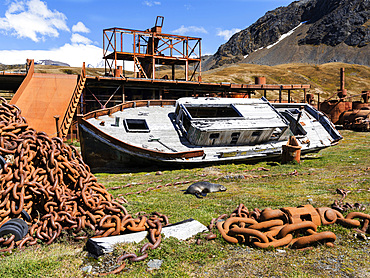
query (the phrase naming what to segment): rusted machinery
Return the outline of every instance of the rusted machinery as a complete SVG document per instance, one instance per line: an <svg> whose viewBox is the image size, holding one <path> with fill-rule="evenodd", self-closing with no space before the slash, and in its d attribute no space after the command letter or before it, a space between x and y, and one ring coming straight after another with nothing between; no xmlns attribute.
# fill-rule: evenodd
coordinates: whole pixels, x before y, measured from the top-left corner
<svg viewBox="0 0 370 278"><path fill-rule="evenodd" d="M353 109L349 111L346 111L340 114L339 120L339 124L343 125L344 129L350 129L362 131L370 131L370 105L369 101L370 95L370 91L364 91L362 94L362 98L364 99L364 103L352 102Z"/></svg>
<svg viewBox="0 0 370 278"><path fill-rule="evenodd" d="M346 129L350 129L362 131L370 131L370 91L363 91L360 95L348 96L345 87L345 69L341 67L340 77L340 81L341 87L336 93L339 99L340 100L331 100L335 93L326 100L324 102L320 103L319 110L327 114L335 125L342 125ZM358 96L362 97L363 101L345 101L354 97L358 97Z"/></svg>

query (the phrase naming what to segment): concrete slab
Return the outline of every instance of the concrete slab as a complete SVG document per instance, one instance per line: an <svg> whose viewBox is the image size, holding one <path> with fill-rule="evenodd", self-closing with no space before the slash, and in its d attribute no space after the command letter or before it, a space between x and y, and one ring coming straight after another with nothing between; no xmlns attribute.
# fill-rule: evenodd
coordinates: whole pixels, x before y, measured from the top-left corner
<svg viewBox="0 0 370 278"><path fill-rule="evenodd" d="M145 239L148 234L145 230L144 232L140 232L122 235L99 238L91 238L87 241L86 246L87 250L93 255L98 256L108 253L112 252L115 244L122 243L138 243ZM176 238L180 240L185 240L201 232L208 231L208 228L196 220L190 218L190 219L163 227L162 234L164 234L165 238L172 237Z"/></svg>

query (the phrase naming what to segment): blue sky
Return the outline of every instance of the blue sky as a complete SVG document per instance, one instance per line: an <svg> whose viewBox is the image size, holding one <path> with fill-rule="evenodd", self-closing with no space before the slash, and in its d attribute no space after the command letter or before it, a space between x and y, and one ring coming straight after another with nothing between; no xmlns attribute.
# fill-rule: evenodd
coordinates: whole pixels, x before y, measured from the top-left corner
<svg viewBox="0 0 370 278"><path fill-rule="evenodd" d="M101 62L103 29L115 27L144 30L153 26L157 15L164 16L163 33L184 35L202 38L202 54L214 54L220 45L226 42L232 34L249 26L268 11L281 6L288 6L293 1L275 0L117 0L102 1L91 0L1 0L0 7L0 62L5 64L24 63L27 57L36 60L50 59L69 63L73 66L80 66L83 61L94 66Z"/></svg>

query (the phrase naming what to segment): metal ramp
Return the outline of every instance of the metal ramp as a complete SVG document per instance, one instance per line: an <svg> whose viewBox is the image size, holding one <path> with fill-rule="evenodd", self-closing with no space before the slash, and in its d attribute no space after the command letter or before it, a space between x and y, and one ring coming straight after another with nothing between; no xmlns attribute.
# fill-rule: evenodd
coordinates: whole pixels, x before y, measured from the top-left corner
<svg viewBox="0 0 370 278"><path fill-rule="evenodd" d="M84 65L81 75L53 74L34 73L33 59L31 60L27 76L17 91L10 103L16 105L21 109L23 118L25 117L29 126L38 131L42 131L51 136L65 137L72 123L73 118L84 87L86 78ZM62 121L58 122L60 118Z"/></svg>

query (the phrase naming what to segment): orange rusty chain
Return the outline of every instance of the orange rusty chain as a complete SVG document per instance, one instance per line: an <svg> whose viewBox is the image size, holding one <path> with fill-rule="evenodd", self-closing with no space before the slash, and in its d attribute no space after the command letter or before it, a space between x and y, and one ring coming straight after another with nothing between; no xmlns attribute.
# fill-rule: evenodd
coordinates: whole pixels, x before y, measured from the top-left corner
<svg viewBox="0 0 370 278"><path fill-rule="evenodd" d="M319 208L315 209L313 206L309 205L300 206L296 208L289 207L280 209L275 209L267 208L263 210L255 209L251 212L241 203L238 208L232 212L231 216L224 214L212 220L209 226L211 233L206 236L208 240L217 238L216 234L212 233L215 224L223 238L228 242L233 243L242 243L261 248L289 246L292 248L301 249L319 243L323 243L330 247L337 238L333 232L328 231L317 233L317 227L321 225L330 225L336 223L340 224L346 227L358 228L362 226L361 230L357 231L364 233L369 230L370 215L359 212L351 212L345 218L340 212L327 207ZM353 219L358 217L360 220Z"/></svg>
<svg viewBox="0 0 370 278"><path fill-rule="evenodd" d="M86 238L91 232L96 236L103 236L116 235L127 232L149 231L151 244L144 246L141 250L142 255L139 257L134 254L130 254L130 260L137 261L144 259L147 255L145 250L149 247L154 250L160 243L161 227L169 223L167 216L157 213L150 215L140 215L136 218L132 217L122 205L115 201L102 184L98 183L96 178L90 171L89 167L82 161L82 157L74 147L63 143L60 138L51 138L42 132L37 132L28 126L25 119L21 116L19 108L14 105L9 105L5 99L0 98L0 155L6 158L6 162L0 170L0 227L10 219L19 218L26 214L30 217L25 220L29 227L27 235L21 240L14 242L15 235L0 237L0 252L10 252L16 246L22 248L27 245L34 245L40 240L49 245L63 233L67 232L77 240Z"/></svg>

